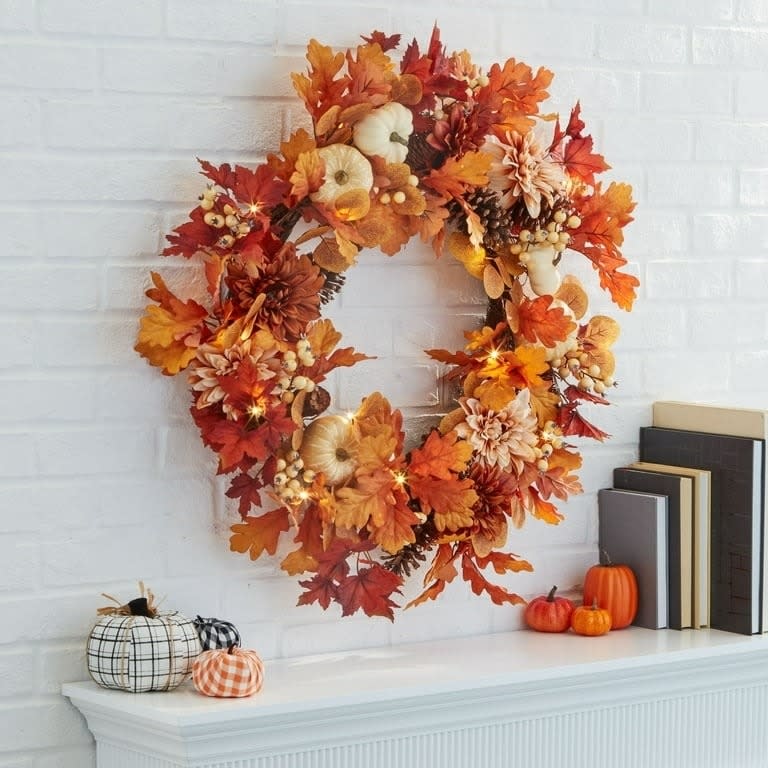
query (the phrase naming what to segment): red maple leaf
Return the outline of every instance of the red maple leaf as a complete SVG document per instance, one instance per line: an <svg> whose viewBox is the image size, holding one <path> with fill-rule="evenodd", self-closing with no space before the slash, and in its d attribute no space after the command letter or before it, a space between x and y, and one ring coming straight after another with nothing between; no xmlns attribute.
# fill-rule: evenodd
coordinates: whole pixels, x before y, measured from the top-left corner
<svg viewBox="0 0 768 768"><path fill-rule="evenodd" d="M567 171L570 175L581 179L591 186L595 183L595 174L601 173L611 168L605 161L602 155L593 152L593 140L591 136L572 138L565 146L563 161Z"/></svg>
<svg viewBox="0 0 768 768"><path fill-rule="evenodd" d="M552 306L553 302L551 296L542 296L532 300L524 298L517 307L518 317L518 330L527 341L534 343L538 340L545 347L553 347L559 342L564 340L576 328L576 324L566 315L561 307Z"/></svg>
<svg viewBox="0 0 768 768"><path fill-rule="evenodd" d="M557 423L564 435L588 437L601 441L611 436L609 434L601 430L583 418L578 411L577 403L567 403L558 409Z"/></svg>
<svg viewBox="0 0 768 768"><path fill-rule="evenodd" d="M331 602L337 600L338 592L338 587L335 581L331 578L322 574L318 573L307 580L299 581L299 585L305 588L305 592L298 597L297 605L309 605L313 603L318 602L323 609L327 610Z"/></svg>
<svg viewBox="0 0 768 768"><path fill-rule="evenodd" d="M360 568L356 575L350 575L341 582L338 589L337 600L343 607L342 616L348 616L353 614L361 609L367 616L381 616L394 621L394 615L392 609L399 606L391 600L391 594L399 593L402 580L397 575L377 564L373 564L369 567Z"/></svg>
<svg viewBox="0 0 768 768"><path fill-rule="evenodd" d="M204 222L205 211L198 206L190 214L190 221L186 222L173 230L172 234L166 235L166 240L171 244L162 251L164 256L179 255L189 259L203 249L214 247L220 236L220 232Z"/></svg>
<svg viewBox="0 0 768 768"><path fill-rule="evenodd" d="M384 52L394 49L398 46L401 38L401 34L395 34L387 37L382 31L374 30L370 36L361 35L362 39L371 44L378 43L381 48Z"/></svg>
<svg viewBox="0 0 768 768"><path fill-rule="evenodd" d="M259 490L265 486L260 476L254 477L246 472L241 472L232 479L229 488L226 492L226 496L233 499L239 499L238 508L241 517L245 518L251 506L259 507L261 504L261 497Z"/></svg>

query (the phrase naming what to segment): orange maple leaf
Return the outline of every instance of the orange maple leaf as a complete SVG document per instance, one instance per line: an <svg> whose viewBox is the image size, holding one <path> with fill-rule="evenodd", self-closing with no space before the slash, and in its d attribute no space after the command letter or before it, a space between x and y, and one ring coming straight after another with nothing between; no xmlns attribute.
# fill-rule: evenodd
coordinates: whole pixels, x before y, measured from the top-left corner
<svg viewBox="0 0 768 768"><path fill-rule="evenodd" d="M424 477L430 476L450 480L457 474L466 471L467 463L472 455L472 447L467 441L459 440L457 433L453 431L443 435L434 429L428 436L422 447L412 449L409 467L409 475L416 475Z"/></svg>
<svg viewBox="0 0 768 768"><path fill-rule="evenodd" d="M570 333L576 329L576 324L566 315L561 307L554 306L551 296L541 296L533 300L524 298L517 308L517 318L518 332L528 341L532 343L538 341L545 347L553 347L559 342L567 338Z"/></svg>
<svg viewBox="0 0 768 768"><path fill-rule="evenodd" d="M309 112L315 120L321 116L329 106L340 102L349 82L349 78L345 74L336 79L336 76L344 66L345 58L342 52L335 53L331 47L322 45L316 39L311 39L307 47L306 57L309 63L309 76L299 73L292 73L291 78L295 89L306 105Z"/></svg>
<svg viewBox="0 0 768 768"><path fill-rule="evenodd" d="M290 529L289 512L284 506L256 517L247 516L242 523L231 525L230 549L235 552L243 553L248 552L251 560L255 560L265 551L271 555L275 554L281 533Z"/></svg>
<svg viewBox="0 0 768 768"><path fill-rule="evenodd" d="M407 504L408 500L406 494L401 491L393 494L393 503L388 504L384 509L377 510L368 523L368 527L372 540L391 554L395 554L408 544L415 542L414 527L420 524L421 520Z"/></svg>
<svg viewBox="0 0 768 768"><path fill-rule="evenodd" d="M623 243L623 227L634 219L631 215L636 203L632 200L632 189L630 185L621 183L611 183L604 193L597 183L592 195L581 199L579 207L581 222L572 234L569 247L584 254L592 263L599 275L601 288L609 292L613 301L623 309L630 310L635 297L635 291L640 281L634 276L617 271L628 263L618 249Z"/></svg>
<svg viewBox="0 0 768 768"><path fill-rule="evenodd" d="M483 186L488 184L488 172L493 158L488 154L480 151L471 151L458 158L450 156L440 168L431 170L429 176L423 179L422 183L441 196L449 199L462 196L468 188Z"/></svg>
<svg viewBox="0 0 768 768"><path fill-rule="evenodd" d="M290 177L291 189L291 194L296 200L300 200L318 190L323 185L325 174L325 164L316 150L306 152L302 152L298 157L295 163L294 170Z"/></svg>
<svg viewBox="0 0 768 768"><path fill-rule="evenodd" d="M362 101L376 105L383 103L391 90L392 84L396 77L393 71L393 62L384 52L378 42L357 47L357 57L353 56L352 51L348 50L346 55L347 71L350 77L348 89L349 94L344 103L347 104Z"/></svg>
<svg viewBox="0 0 768 768"><path fill-rule="evenodd" d="M336 598L343 608L342 615L349 616L361 609L368 616L381 616L394 621L393 607L399 607L389 598L392 594L400 592L399 588L402 584L402 580L397 575L377 564L367 568L360 568L356 575L349 575L340 584L338 588Z"/></svg>
<svg viewBox="0 0 768 768"><path fill-rule="evenodd" d="M156 288L147 290L146 295L151 299L158 302L159 306L148 305L141 320L137 343L134 348L139 354L146 358L151 365L160 367L165 375L174 375L186 367L195 356L202 337L206 330L204 322L209 312L200 304L192 300L183 302L170 292L160 275L152 271L151 275Z"/></svg>
<svg viewBox="0 0 768 768"><path fill-rule="evenodd" d="M591 136L581 136L570 139L565 147L563 162L569 174L582 180L592 187L595 183L594 175L609 170L610 166L606 163L602 155L593 152L593 140Z"/></svg>
<svg viewBox="0 0 768 768"><path fill-rule="evenodd" d="M408 478L408 484L411 495L419 501L423 512L428 515L433 514L435 527L440 531L455 531L471 526L474 518L473 508L479 497L470 478L459 479L455 477L449 479L415 476Z"/></svg>
<svg viewBox="0 0 768 768"><path fill-rule="evenodd" d="M520 596L514 593L511 593L501 586L491 584L479 570L477 564L473 559L468 549L465 549L462 555L462 576L470 585L474 594L479 596L484 592L488 594L494 604L499 605L509 604L514 605L525 604L526 601Z"/></svg>
<svg viewBox="0 0 768 768"><path fill-rule="evenodd" d="M490 564L497 574L502 575L508 572L533 572L533 566L526 560L520 559L516 554L499 552L494 551L483 557L476 556L475 561L479 567L484 569Z"/></svg>
<svg viewBox="0 0 768 768"><path fill-rule="evenodd" d="M435 600L444 589L446 584L452 582L458 573L454 563L457 556L455 545L444 543L438 546L429 569L423 579L423 584L428 587L418 596L407 604L405 608L411 608L430 600Z"/></svg>
<svg viewBox="0 0 768 768"><path fill-rule="evenodd" d="M359 530L363 529L372 517L382 521L386 518L389 507L396 504L394 493L397 486L392 472L386 469L380 469L368 474L364 475L357 478L356 487L342 487L337 492L337 508L335 520L336 524L348 528Z"/></svg>

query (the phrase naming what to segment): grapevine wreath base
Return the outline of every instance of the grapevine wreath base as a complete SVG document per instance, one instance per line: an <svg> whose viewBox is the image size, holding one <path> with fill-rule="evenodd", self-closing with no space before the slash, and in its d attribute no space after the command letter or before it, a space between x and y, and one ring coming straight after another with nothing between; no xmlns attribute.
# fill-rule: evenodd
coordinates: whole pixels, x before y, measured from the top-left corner
<svg viewBox="0 0 768 768"><path fill-rule="evenodd" d="M300 128L256 169L200 162L208 183L188 221L170 233L164 254L199 261L208 283L207 303L176 297L156 272L135 349L168 376L186 371L192 394L191 413L204 443L218 456L218 473L229 477L228 497L237 500L242 520L232 526L231 548L254 558L274 553L285 536L295 545L279 565L303 587L298 604L342 605L342 613L392 617L404 578L423 566L423 591L408 606L435 599L459 573L477 595L486 593L495 604L521 603L523 598L487 580L486 574L533 570L527 561L505 551L509 529L521 526L529 515L552 525L563 519L554 502L579 492L580 454L566 442L569 436L607 437L579 414L580 403L604 403L613 384L616 321L604 316L588 317L587 291L563 268L576 253L591 261L601 286L621 309L631 310L638 279L621 271L627 263L619 250L634 207L629 184L596 181L608 167L585 132L578 103L566 123L538 111L553 73L511 59L482 71L465 51L446 55L436 27L424 52L413 40L397 66L389 56L400 40L375 31L356 48L338 53L312 39L307 49L308 69L291 77L312 121L313 134ZM340 335L320 310L342 288L345 273L369 247L393 256L414 236L462 262L473 279L481 280L489 301L484 326L467 330L465 349L425 351L444 366L460 393L455 408L410 451L404 451L403 417L378 391L366 397L352 416L335 414L323 382L331 370L360 363L367 356L340 344Z"/></svg>

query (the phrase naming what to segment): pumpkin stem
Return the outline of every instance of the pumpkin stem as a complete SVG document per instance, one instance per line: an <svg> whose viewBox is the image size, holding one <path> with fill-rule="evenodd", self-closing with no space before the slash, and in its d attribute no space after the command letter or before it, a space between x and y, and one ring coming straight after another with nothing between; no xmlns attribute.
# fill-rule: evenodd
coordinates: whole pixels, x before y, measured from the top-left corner
<svg viewBox="0 0 768 768"><path fill-rule="evenodd" d="M600 549L600 560L602 565L610 566L614 565L606 549Z"/></svg>
<svg viewBox="0 0 768 768"><path fill-rule="evenodd" d="M237 647L236 644L233 644L229 646L227 652L229 654L233 654L234 649Z"/></svg>
<svg viewBox="0 0 768 768"><path fill-rule="evenodd" d="M554 602L555 594L557 589L556 585L551 588L546 598L547 602Z"/></svg>
<svg viewBox="0 0 768 768"><path fill-rule="evenodd" d="M408 146L408 140L403 137L395 131L390 134L389 140L392 142L398 143L405 146Z"/></svg>
<svg viewBox="0 0 768 768"><path fill-rule="evenodd" d="M593 598L593 602L591 608L591 610L595 611L599 609L597 598Z"/></svg>

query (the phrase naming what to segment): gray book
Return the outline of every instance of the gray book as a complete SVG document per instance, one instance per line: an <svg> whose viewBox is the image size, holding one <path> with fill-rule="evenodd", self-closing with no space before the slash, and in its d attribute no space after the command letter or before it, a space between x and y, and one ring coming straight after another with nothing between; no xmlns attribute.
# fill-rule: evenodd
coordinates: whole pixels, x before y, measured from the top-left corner
<svg viewBox="0 0 768 768"><path fill-rule="evenodd" d="M613 563L627 565L634 571L638 585L638 610L634 625L651 629L665 628L669 626L668 602L668 590L667 495L615 489L603 489L598 492L599 532L599 545Z"/></svg>

